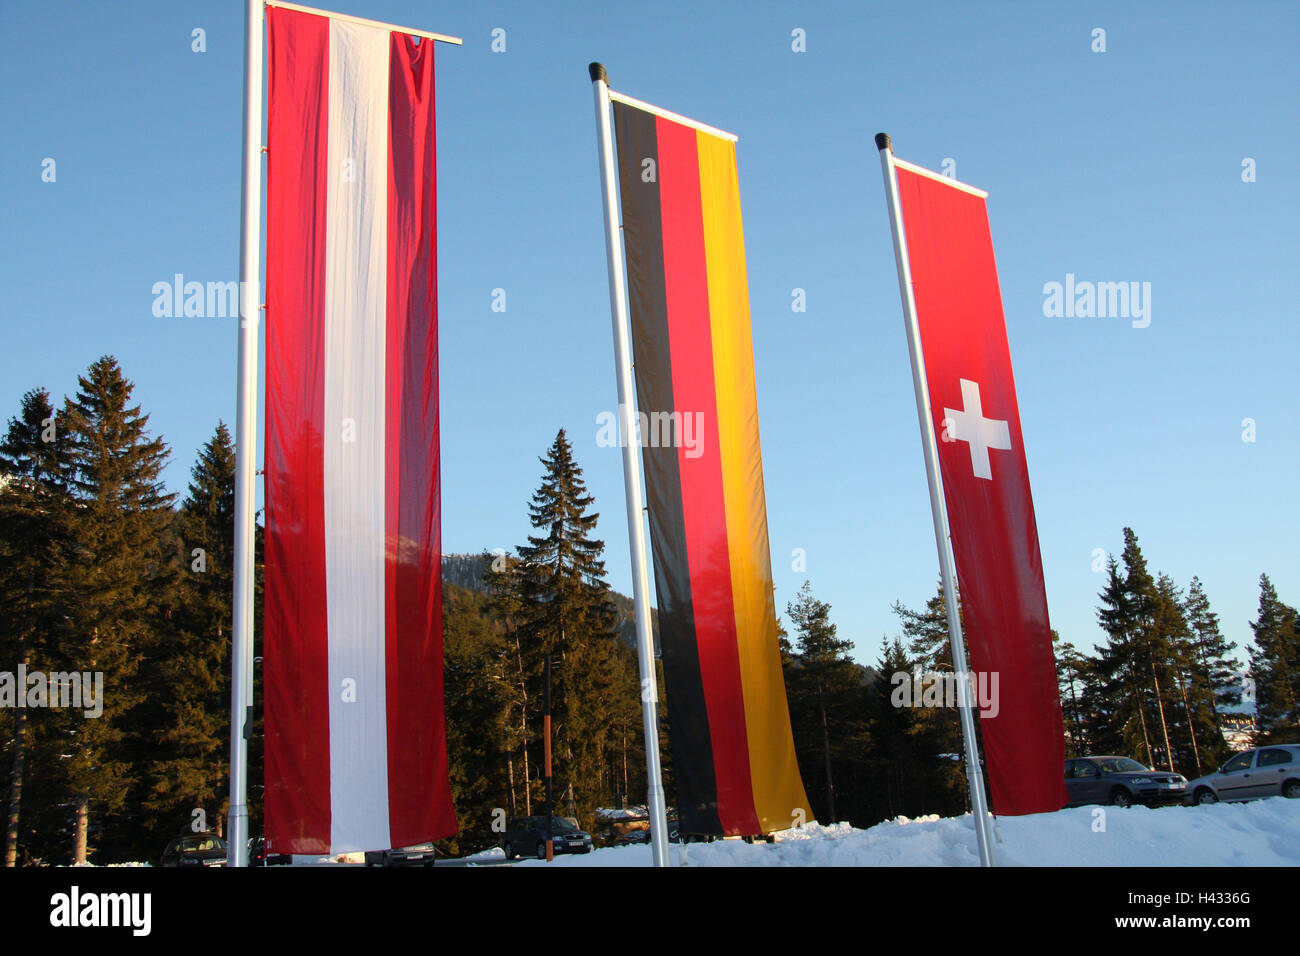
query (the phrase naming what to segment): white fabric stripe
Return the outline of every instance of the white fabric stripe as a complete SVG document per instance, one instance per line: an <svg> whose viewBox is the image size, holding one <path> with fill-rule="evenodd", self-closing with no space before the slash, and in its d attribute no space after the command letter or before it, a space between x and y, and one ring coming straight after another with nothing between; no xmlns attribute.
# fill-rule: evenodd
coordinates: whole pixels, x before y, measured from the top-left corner
<svg viewBox="0 0 1300 956"><path fill-rule="evenodd" d="M389 848L385 654L385 414L387 222L387 149L389 34L386 30L334 20L330 24L325 297L324 504L330 688L331 852Z"/></svg>

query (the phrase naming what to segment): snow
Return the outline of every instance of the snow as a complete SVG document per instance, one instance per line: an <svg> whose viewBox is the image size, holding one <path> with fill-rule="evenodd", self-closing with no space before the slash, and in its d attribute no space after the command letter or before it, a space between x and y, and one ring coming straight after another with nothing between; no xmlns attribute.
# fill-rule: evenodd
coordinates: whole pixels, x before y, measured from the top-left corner
<svg viewBox="0 0 1300 956"><path fill-rule="evenodd" d="M1152 809L1088 806L1035 815L996 818L994 855L1000 866L1179 867L1300 866L1300 801L1274 797L1252 802ZM828 825L813 823L776 834L776 843L747 844L736 838L706 844L670 845L670 865L696 866L977 866L973 818L969 814L952 819L934 815L911 819L901 816L862 830L843 823ZM552 864L525 858L513 866L649 867L650 847L642 844L600 849L581 855L560 854ZM502 864L505 856L501 848L491 848L463 859L468 866ZM295 856L294 866L340 865L337 858ZM148 863L112 864L137 867Z"/></svg>
<svg viewBox="0 0 1300 956"><path fill-rule="evenodd" d="M1300 801L1276 797L1249 803L1185 807L1145 808L1080 807L1049 813L997 819L994 851L997 863L1004 866L1210 866L1300 866ZM955 818L898 818L863 830L844 823L829 825L814 824L778 833L776 844L747 844L737 839L670 847L670 865L700 866L977 866L973 819L969 814ZM651 848L641 845L600 849L585 855L561 855L551 864L527 859L516 866L649 866Z"/></svg>

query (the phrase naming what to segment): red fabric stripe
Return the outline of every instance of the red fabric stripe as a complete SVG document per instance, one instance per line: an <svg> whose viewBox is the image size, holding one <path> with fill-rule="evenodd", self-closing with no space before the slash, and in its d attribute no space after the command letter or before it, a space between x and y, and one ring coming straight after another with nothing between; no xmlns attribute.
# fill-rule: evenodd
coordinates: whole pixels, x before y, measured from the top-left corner
<svg viewBox="0 0 1300 956"><path fill-rule="evenodd" d="M331 833L330 800L328 646L323 515L324 295L326 209L329 24L325 18L277 8L267 9L268 31L267 322L265 492L266 497L264 686L265 700L265 806L267 847L283 853L328 853Z"/></svg>
<svg viewBox="0 0 1300 956"><path fill-rule="evenodd" d="M665 283L675 409L683 415L698 415L703 419L698 457L688 457L684 445L678 449L683 511L700 666L712 740L720 822L726 835L762 833L754 806L733 600L718 429L696 131L659 117L657 124Z"/></svg>
<svg viewBox="0 0 1300 956"><path fill-rule="evenodd" d="M436 196L433 42L393 33L390 40L386 418L386 647L389 819L393 847L447 837L457 830L449 789L443 703L440 549L440 474L437 365Z"/></svg>

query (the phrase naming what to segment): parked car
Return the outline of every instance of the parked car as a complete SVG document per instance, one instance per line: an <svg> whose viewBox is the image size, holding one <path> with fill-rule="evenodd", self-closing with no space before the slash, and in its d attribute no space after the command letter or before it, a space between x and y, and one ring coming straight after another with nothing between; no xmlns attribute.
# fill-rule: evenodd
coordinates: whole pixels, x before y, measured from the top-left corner
<svg viewBox="0 0 1300 956"><path fill-rule="evenodd" d="M437 852L433 844L424 844L378 851L366 851L364 855L365 866L400 867L409 867L413 866L428 867L434 866Z"/></svg>
<svg viewBox="0 0 1300 956"><path fill-rule="evenodd" d="M546 859L547 816L520 817L510 821L507 829L502 837L502 847L508 861L518 856L535 856L539 859ZM576 822L569 818L552 817L552 830L554 854L571 853L590 853L594 847L591 835L577 826Z"/></svg>
<svg viewBox="0 0 1300 956"><path fill-rule="evenodd" d="M292 855L266 852L265 837L257 837L249 840L249 856L248 861L250 866L261 866L290 865L292 861Z"/></svg>
<svg viewBox="0 0 1300 956"><path fill-rule="evenodd" d="M649 826L645 828L627 831L614 842L614 846L637 845L648 844L652 842L652 832ZM681 843L677 820L668 820L667 825L668 843Z"/></svg>
<svg viewBox="0 0 1300 956"><path fill-rule="evenodd" d="M1300 799L1300 744L1287 744L1252 749L1234 755L1216 772L1197 778L1189 783L1185 799L1188 804L1207 804L1222 801L1239 801L1278 795Z"/></svg>
<svg viewBox="0 0 1300 956"><path fill-rule="evenodd" d="M211 833L202 832L182 834L169 842L159 862L160 867L206 867L225 866L227 862L227 848L223 838Z"/></svg>
<svg viewBox="0 0 1300 956"><path fill-rule="evenodd" d="M1065 780L1069 801L1067 806L1102 804L1124 807L1137 803L1152 806L1181 802L1187 790L1187 779L1180 774L1168 771L1154 771L1131 758L1111 755L1073 758L1065 762Z"/></svg>

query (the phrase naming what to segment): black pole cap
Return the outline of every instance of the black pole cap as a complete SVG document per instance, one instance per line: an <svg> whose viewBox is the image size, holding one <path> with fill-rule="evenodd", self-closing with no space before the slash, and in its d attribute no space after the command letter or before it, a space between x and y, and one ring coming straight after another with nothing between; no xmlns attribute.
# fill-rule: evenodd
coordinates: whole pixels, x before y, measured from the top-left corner
<svg viewBox="0 0 1300 956"><path fill-rule="evenodd" d="M593 62L588 65L589 75L592 82L602 81L608 84L608 76L605 67L600 62Z"/></svg>
<svg viewBox="0 0 1300 956"><path fill-rule="evenodd" d="M878 150L892 150L892 146L890 136L884 132L876 134L875 139L875 143Z"/></svg>

